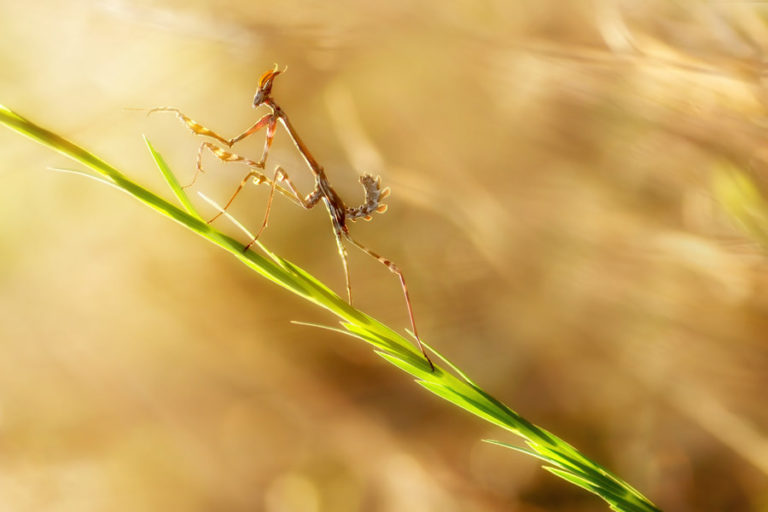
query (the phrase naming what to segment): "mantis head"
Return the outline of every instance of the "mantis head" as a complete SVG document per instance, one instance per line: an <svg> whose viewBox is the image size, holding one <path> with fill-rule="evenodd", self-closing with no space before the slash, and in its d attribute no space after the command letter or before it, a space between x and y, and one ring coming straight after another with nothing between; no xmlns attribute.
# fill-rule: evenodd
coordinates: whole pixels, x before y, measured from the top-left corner
<svg viewBox="0 0 768 512"><path fill-rule="evenodd" d="M285 68L281 71L275 63L274 68L264 73L259 80L259 86L253 100L253 106L257 107L265 103L271 99L270 96L274 78L281 73L285 71Z"/></svg>

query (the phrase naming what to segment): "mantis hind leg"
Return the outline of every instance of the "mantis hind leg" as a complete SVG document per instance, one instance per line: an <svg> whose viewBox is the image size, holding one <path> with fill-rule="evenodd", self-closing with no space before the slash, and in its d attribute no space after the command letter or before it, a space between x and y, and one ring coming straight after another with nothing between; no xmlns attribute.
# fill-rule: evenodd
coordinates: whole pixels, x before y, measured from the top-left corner
<svg viewBox="0 0 768 512"><path fill-rule="evenodd" d="M352 238L347 232L343 232L344 237L351 243L370 256L374 258L389 269L393 273L397 276L400 282L407 308L412 330L417 342L419 348L433 371L435 370L434 364L428 355L420 339L417 329L414 315L405 279L403 274L399 267L390 260L380 255ZM339 234L337 231L337 241L339 241Z"/></svg>

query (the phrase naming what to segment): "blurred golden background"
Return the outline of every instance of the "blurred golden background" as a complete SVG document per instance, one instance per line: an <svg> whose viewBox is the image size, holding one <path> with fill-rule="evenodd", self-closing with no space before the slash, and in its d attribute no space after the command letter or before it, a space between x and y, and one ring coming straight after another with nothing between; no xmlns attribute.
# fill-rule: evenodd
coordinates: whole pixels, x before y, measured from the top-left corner
<svg viewBox="0 0 768 512"><path fill-rule="evenodd" d="M392 187L388 214L351 226L355 237L398 263L406 274L421 334L489 391L529 419L561 436L633 484L666 511L768 511L768 344L768 265L760 190L768 188L765 58L768 47L768 5L761 2L617 1L298 2L73 0L29 2L0 1L0 102L97 153L154 191L166 189L140 138L145 132L183 181L192 177L198 139L171 115L146 116L135 109L171 104L227 137L241 132L259 115L250 106L259 76L275 62L290 68L276 80L273 93L349 205L361 202L358 174L371 171ZM86 179L45 170L74 164L4 129L0 129L0 508L9 511L515 511L608 510L601 501L543 472L535 460L480 442L481 438L516 440L424 392L362 345L334 334L290 324L290 320L330 323L334 319L246 270L232 258L118 192ZM320 207L306 213L278 197L263 243L344 293L344 279L327 216ZM356 305L397 329L409 325L397 280L374 260L349 249ZM225 201L245 171L206 157L207 172L194 188ZM302 191L311 190L312 180L281 130L270 159L285 166ZM248 187L231 211L254 230L260 222L267 191ZM257 158L264 138L255 135L236 149Z"/></svg>

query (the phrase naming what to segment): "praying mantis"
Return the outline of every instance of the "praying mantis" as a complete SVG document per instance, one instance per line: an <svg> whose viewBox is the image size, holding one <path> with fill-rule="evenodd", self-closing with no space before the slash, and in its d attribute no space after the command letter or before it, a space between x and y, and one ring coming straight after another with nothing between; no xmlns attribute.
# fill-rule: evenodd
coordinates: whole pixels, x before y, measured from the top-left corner
<svg viewBox="0 0 768 512"><path fill-rule="evenodd" d="M235 137L227 139L195 121L174 107L155 107L148 112L172 112L194 133L218 141L221 145L208 141L202 142L197 153L196 172L189 186L193 185L203 171L202 164L203 153L207 150L223 162L238 162L246 165L250 169L219 214L207 222L212 223L229 207L246 184L251 180L257 185L264 183L271 185L270 192L262 225L252 240L244 247L244 251L249 250L267 226L275 190L279 191L305 209L310 209L322 202L329 214L344 271L348 301L352 304L352 294L347 251L343 241L348 242L378 261L398 277L405 300L412 331L418 346L433 372L435 367L428 355L418 333L408 289L403 273L395 263L375 252L352 237L347 222L359 219L371 220L373 212L384 213L388 206L380 202L390 194L389 187L382 189L379 178L366 173L359 178L365 194L365 202L357 207L348 208L331 185L323 168L313 156L294 128L288 117L272 96L272 89L275 78L283 72L275 65L273 69L267 71L260 77L253 101L253 108L265 106L270 110L250 127ZM277 130L278 123L282 125L314 177L314 189L302 196L280 164L275 166L273 179L268 178L264 173L267 157ZM263 129L267 131L260 161L255 161L227 150L235 144Z"/></svg>

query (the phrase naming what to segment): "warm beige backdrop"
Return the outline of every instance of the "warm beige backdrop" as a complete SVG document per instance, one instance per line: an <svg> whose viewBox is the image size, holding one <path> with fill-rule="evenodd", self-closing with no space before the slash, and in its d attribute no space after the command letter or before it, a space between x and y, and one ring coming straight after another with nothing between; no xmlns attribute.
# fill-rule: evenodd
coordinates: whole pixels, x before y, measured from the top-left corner
<svg viewBox="0 0 768 512"><path fill-rule="evenodd" d="M630 481L667 511L767 510L768 504L768 344L768 261L765 251L724 212L712 186L726 165L736 165L762 186L768 175L764 86L768 9L758 2L501 1L395 2L0 0L0 102L97 152L145 185L164 187L140 139L145 132L181 177L192 177L197 140L170 115L149 117L128 108L175 105L229 137L241 131L259 115L249 107L258 77L275 62L290 66L273 90L343 197L355 204L361 197L357 174L375 172L393 189L388 214L352 227L357 237L397 262L406 271L422 335L489 390L531 420L557 433ZM432 397L361 345L339 336L289 324L290 320L328 322L332 319L246 270L233 259L113 189L45 167L73 167L67 160L0 128L0 510L17 511L554 511L607 510L600 501L542 471L533 459L481 443L483 437L514 439ZM307 213L279 199L263 242L343 293L343 277L326 214L319 208ZM408 324L396 279L374 261L352 251L352 280L360 307L397 328ZM197 189L223 201L239 180L243 169L211 162ZM283 135L279 133L272 160L284 164L303 191L313 183ZM248 189L232 209L240 220L257 227L266 192ZM254 136L241 150L257 157L262 139Z"/></svg>

